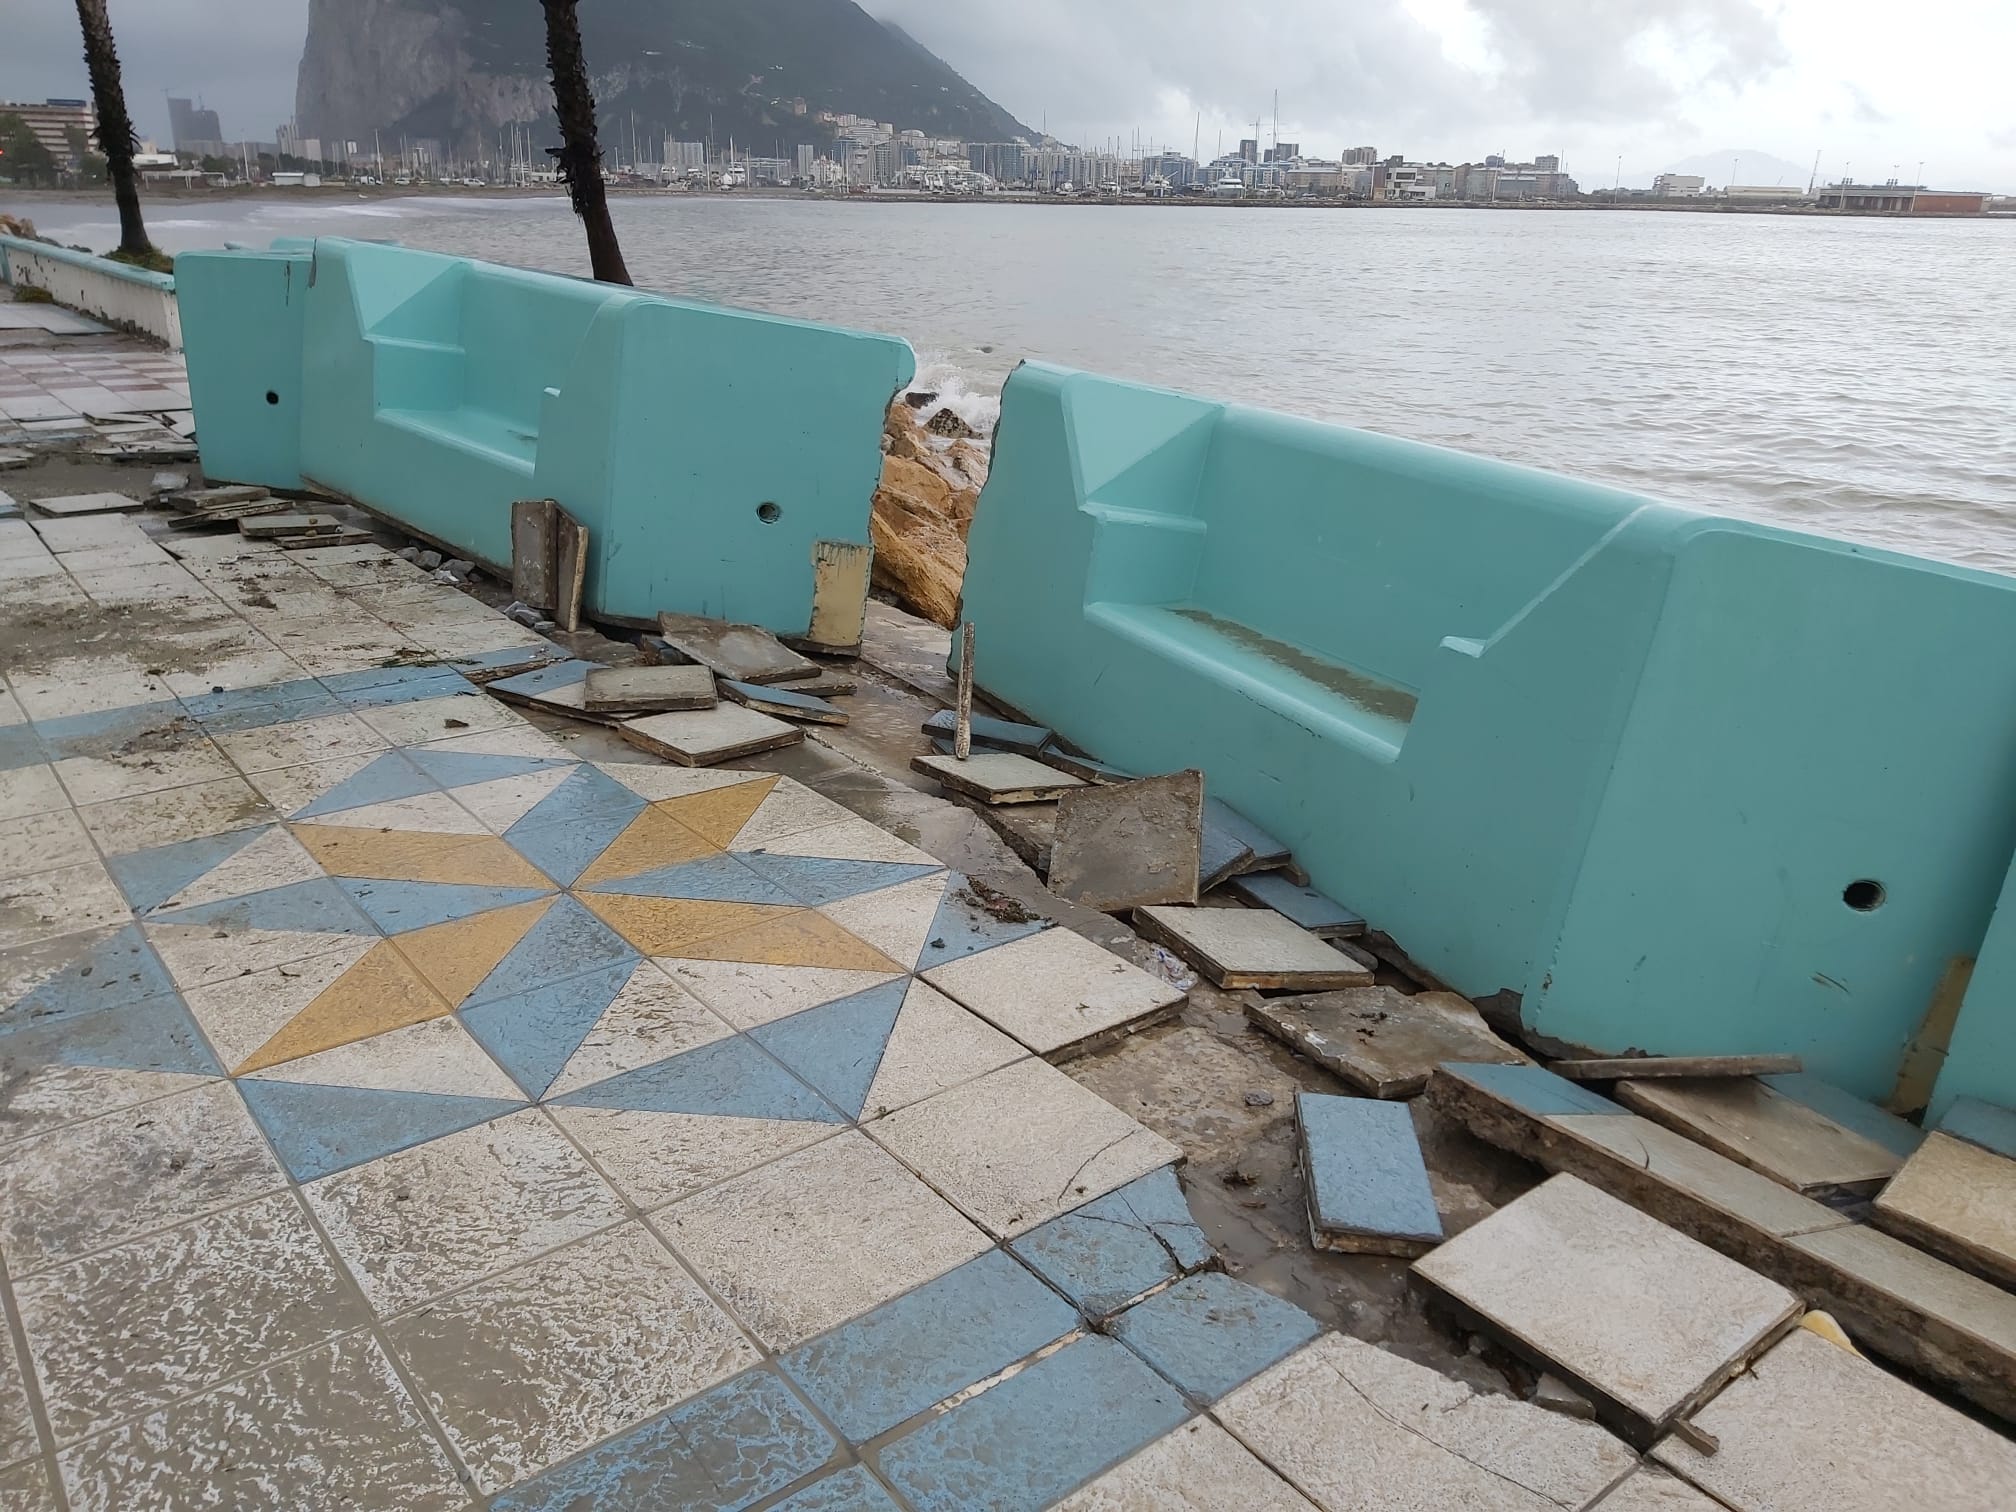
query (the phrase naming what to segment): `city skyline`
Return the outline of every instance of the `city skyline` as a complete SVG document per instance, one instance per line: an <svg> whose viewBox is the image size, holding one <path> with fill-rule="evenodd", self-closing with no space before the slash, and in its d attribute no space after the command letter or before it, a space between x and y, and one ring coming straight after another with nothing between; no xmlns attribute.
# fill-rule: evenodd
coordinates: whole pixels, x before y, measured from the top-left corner
<svg viewBox="0 0 2016 1512"><path fill-rule="evenodd" d="M1082 147L1149 145L1209 159L1255 133L1272 141L1274 90L1280 90L1279 137L1329 157L1355 141L1402 141L1417 160L1461 162L1489 151L1557 153L1585 185L1641 186L1693 159L1737 152L1806 166L1819 151L1821 178L1925 178L1941 184L2016 193L2016 110L1996 70L2016 45L2016 9L1975 0L1923 0L1907 29L1868 0L1652 0L1627 8L1594 0L1382 0L1348 9L1331 0L1278 0L1258 18L1236 22L1195 0L1117 0L1091 11L1052 0L868 0L867 10L904 27L1007 109ZM221 114L226 138L266 139L291 113L307 0L161 0L115 11L131 100L143 134L170 140L166 95L198 98ZM0 60L0 97L38 99L86 92L73 7L58 0L22 0L10 18L11 46Z"/></svg>

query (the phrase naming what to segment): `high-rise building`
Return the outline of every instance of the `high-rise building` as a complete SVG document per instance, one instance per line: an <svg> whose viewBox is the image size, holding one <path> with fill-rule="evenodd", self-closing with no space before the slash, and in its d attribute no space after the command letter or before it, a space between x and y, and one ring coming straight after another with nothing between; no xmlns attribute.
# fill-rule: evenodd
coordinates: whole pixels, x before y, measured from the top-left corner
<svg viewBox="0 0 2016 1512"><path fill-rule="evenodd" d="M1343 154L1341 161L1344 166L1367 166L1377 163L1379 160L1377 148L1369 145L1347 149Z"/></svg>
<svg viewBox="0 0 2016 1512"><path fill-rule="evenodd" d="M1560 172L1560 160L1558 155L1552 154L1545 154L1535 158L1533 166L1537 172L1551 174Z"/></svg>
<svg viewBox="0 0 2016 1512"><path fill-rule="evenodd" d="M707 155L704 143L675 141L668 138L664 147L664 161L667 169L674 172L683 173L705 168Z"/></svg>
<svg viewBox="0 0 2016 1512"><path fill-rule="evenodd" d="M1238 156L1249 163L1258 163L1260 146L1258 139L1242 139L1239 145Z"/></svg>
<svg viewBox="0 0 2016 1512"><path fill-rule="evenodd" d="M801 180L810 180L817 155L816 145L809 143L800 143L796 149L796 176Z"/></svg>
<svg viewBox="0 0 2016 1512"><path fill-rule="evenodd" d="M96 128L95 110L89 100L51 98L39 104L0 102L0 112L19 116L41 145L48 149L59 164L71 164L75 155L72 149L72 133L82 130L88 138Z"/></svg>
<svg viewBox="0 0 2016 1512"><path fill-rule="evenodd" d="M174 150L179 153L220 154L224 140L219 116L216 111L202 108L186 98L171 97L167 100Z"/></svg>
<svg viewBox="0 0 2016 1512"><path fill-rule="evenodd" d="M1263 160L1268 163L1296 161L1302 157L1300 143L1281 142L1267 149Z"/></svg>
<svg viewBox="0 0 2016 1512"><path fill-rule="evenodd" d="M1026 147L1020 142L1000 143L969 143L965 150L970 169L1004 184L1023 183L1029 176Z"/></svg>

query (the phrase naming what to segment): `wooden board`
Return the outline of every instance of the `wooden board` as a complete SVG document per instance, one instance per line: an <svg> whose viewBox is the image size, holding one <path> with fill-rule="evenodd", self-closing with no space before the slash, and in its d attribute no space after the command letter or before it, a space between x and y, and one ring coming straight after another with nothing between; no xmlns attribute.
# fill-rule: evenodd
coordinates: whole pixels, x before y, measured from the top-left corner
<svg viewBox="0 0 2016 1512"><path fill-rule="evenodd" d="M711 709L719 702L713 674L704 668L688 664L598 668L587 675L584 706L589 712L626 714Z"/></svg>
<svg viewBox="0 0 2016 1512"><path fill-rule="evenodd" d="M706 766L800 743L805 735L801 728L726 702L711 710L660 714L625 722L617 727L623 739L638 748L685 766Z"/></svg>
<svg viewBox="0 0 2016 1512"><path fill-rule="evenodd" d="M556 547L553 616L560 630L574 632L580 629L589 542L589 530L563 511L556 511L555 524Z"/></svg>
<svg viewBox="0 0 2016 1512"><path fill-rule="evenodd" d="M1213 984L1228 989L1244 987L1315 991L1372 985L1372 970L1269 910L1168 907L1137 908L1132 918L1139 932L1169 947L1200 971Z"/></svg>
<svg viewBox="0 0 2016 1512"><path fill-rule="evenodd" d="M1677 1057L1635 1057L1561 1060L1550 1063L1550 1070L1568 1079L1587 1082L1656 1079L1699 1079L1800 1073L1804 1064L1799 1056L1776 1054L1750 1055Z"/></svg>
<svg viewBox="0 0 2016 1512"><path fill-rule="evenodd" d="M911 769L936 779L948 789L994 804L1032 803L1050 800L1083 785L1079 780L1023 756L1004 752L983 752L962 763L951 755L933 754L912 758Z"/></svg>
<svg viewBox="0 0 2016 1512"><path fill-rule="evenodd" d="M806 635L797 640L805 649L831 654L856 655L862 643L873 558L872 545L833 541L816 541L812 551L814 578L811 619Z"/></svg>
<svg viewBox="0 0 2016 1512"><path fill-rule="evenodd" d="M756 684L771 684L818 675L819 665L785 647L774 635L760 627L668 612L659 616L661 636L670 652L707 668L723 679Z"/></svg>
<svg viewBox="0 0 2016 1512"><path fill-rule="evenodd" d="M248 502L224 504L175 516L168 521L171 529L181 530L237 523L241 520L258 516L275 514L293 507L290 501L268 496Z"/></svg>
<svg viewBox="0 0 2016 1512"><path fill-rule="evenodd" d="M1198 896L1205 777L1201 771L1191 770L1120 785L1078 787L1060 796L1053 837L1047 886L1058 897L1113 914L1149 904L1195 903Z"/></svg>
<svg viewBox="0 0 2016 1512"><path fill-rule="evenodd" d="M511 506L511 578L514 597L531 608L551 609L555 604L557 571L557 527L558 505L553 499L516 501Z"/></svg>

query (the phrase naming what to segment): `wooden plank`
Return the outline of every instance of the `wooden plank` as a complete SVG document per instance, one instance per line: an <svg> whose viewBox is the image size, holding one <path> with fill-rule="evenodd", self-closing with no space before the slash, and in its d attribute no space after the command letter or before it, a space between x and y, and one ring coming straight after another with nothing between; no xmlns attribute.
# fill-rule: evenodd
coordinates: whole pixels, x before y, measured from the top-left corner
<svg viewBox="0 0 2016 1512"><path fill-rule="evenodd" d="M872 545L835 541L816 541L812 550L814 576L811 617L807 633L797 641L804 649L830 654L854 655L859 653L863 637L873 555Z"/></svg>
<svg viewBox="0 0 2016 1512"><path fill-rule="evenodd" d="M723 679L756 684L771 684L818 675L819 665L785 647L774 635L760 627L668 612L659 614L661 636L669 650L689 662L705 666Z"/></svg>
<svg viewBox="0 0 2016 1512"><path fill-rule="evenodd" d="M558 503L552 499L515 501L511 508L511 575L513 596L530 607L551 610L556 600Z"/></svg>
<svg viewBox="0 0 2016 1512"><path fill-rule="evenodd" d="M713 674L704 668L688 664L598 668L587 675L584 707L591 712L627 714L707 709L715 707L719 700Z"/></svg>
<svg viewBox="0 0 2016 1512"><path fill-rule="evenodd" d="M978 753L963 763L951 755L933 754L912 758L911 769L936 779L949 789L994 804L1045 802L1084 784L1072 777L1022 756L1004 752Z"/></svg>
<svg viewBox="0 0 2016 1512"><path fill-rule="evenodd" d="M1198 895L1205 775L1195 769L1116 786L1084 786L1065 793L1059 799L1047 885L1058 897L1112 914L1151 904L1196 903Z"/></svg>
<svg viewBox="0 0 2016 1512"><path fill-rule="evenodd" d="M554 528L556 541L554 600L552 614L561 631L574 632L580 629L590 531L563 511L556 511Z"/></svg>
<svg viewBox="0 0 2016 1512"><path fill-rule="evenodd" d="M1138 931L1174 950L1215 985L1225 988L1299 989L1314 991L1372 985L1373 973L1367 967L1271 911L1236 908L1157 906L1137 909L1132 917Z"/></svg>
<svg viewBox="0 0 2016 1512"><path fill-rule="evenodd" d="M249 502L220 505L175 516L168 521L171 529L181 530L236 523L243 519L279 513L293 507L290 501L269 496Z"/></svg>
<svg viewBox="0 0 2016 1512"><path fill-rule="evenodd" d="M1626 1080L1737 1077L1800 1073L1804 1069L1801 1058L1795 1055L1759 1054L1751 1055L1672 1057L1658 1056L1559 1060L1549 1065L1556 1074L1576 1081L1597 1082Z"/></svg>
<svg viewBox="0 0 2016 1512"><path fill-rule="evenodd" d="M707 766L796 744L805 738L802 728L726 702L711 710L660 714L622 723L617 729L623 740L647 752L686 766Z"/></svg>

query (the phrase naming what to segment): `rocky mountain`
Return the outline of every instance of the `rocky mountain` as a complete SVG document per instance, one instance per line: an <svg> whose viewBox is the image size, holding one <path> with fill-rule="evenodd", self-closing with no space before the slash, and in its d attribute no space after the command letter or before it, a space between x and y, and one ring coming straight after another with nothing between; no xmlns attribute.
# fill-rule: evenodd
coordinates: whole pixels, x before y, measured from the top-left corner
<svg viewBox="0 0 2016 1512"><path fill-rule="evenodd" d="M850 112L937 135L993 142L1032 133L911 37L874 19L850 0L590 0L580 8L584 42L609 144L633 128L646 144L661 138L743 144L760 153L827 139L816 112ZM373 133L434 139L458 155L495 146L500 126L526 125L536 144L555 140L545 59L543 10L538 0L310 0L307 37L298 77L296 115L305 135L367 142Z"/></svg>

